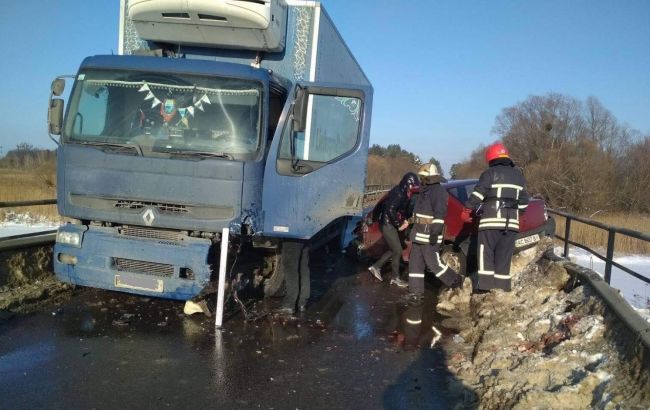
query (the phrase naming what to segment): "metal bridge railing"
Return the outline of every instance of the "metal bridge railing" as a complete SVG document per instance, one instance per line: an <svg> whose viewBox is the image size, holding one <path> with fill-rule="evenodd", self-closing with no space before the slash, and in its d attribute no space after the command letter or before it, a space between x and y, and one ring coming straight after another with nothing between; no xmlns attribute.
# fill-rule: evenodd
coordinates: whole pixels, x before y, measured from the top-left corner
<svg viewBox="0 0 650 410"><path fill-rule="evenodd" d="M393 185L381 184L373 184L371 185L366 185L364 192L363 201L363 206L365 207L370 205L374 203L378 200L387 192L393 187Z"/></svg>
<svg viewBox="0 0 650 410"><path fill-rule="evenodd" d="M569 244L585 250L605 262L605 268L604 279L608 285L611 283L611 271L613 266L625 272L646 283L650 283L650 279L614 261L613 262L616 234L628 236L643 241L650 242L650 235L640 232L624 228L615 227L596 221L586 218L580 217L564 212L551 209L547 209L550 214L558 215L565 218L565 227L564 238L556 233L555 237L565 242L564 243L563 257L568 258L569 252ZM608 232L606 255L604 256L587 246L583 244L570 240L571 223L574 220Z"/></svg>

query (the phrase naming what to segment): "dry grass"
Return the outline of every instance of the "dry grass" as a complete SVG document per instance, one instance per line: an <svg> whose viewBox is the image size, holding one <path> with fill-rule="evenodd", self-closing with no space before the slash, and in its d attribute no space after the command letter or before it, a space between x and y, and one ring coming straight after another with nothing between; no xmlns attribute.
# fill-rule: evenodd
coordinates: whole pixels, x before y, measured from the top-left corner
<svg viewBox="0 0 650 410"><path fill-rule="evenodd" d="M30 200L49 199L56 198L56 173L54 164L47 164L37 168L24 170L18 169L14 169L0 168L0 202L26 201ZM46 206L16 207L12 208L0 208L0 221L4 220L6 214L12 211L21 214L28 213L35 215L42 216L50 220L59 220L59 216L57 210L56 205L48 205Z"/></svg>
<svg viewBox="0 0 650 410"><path fill-rule="evenodd" d="M377 184L397 184L406 172L417 172L417 166L413 165L407 158L403 157L394 158L386 157L382 157L374 155L369 155L368 160L367 183L368 185Z"/></svg>
<svg viewBox="0 0 650 410"><path fill-rule="evenodd" d="M607 245L608 233L601 229L573 220L571 224L570 240L580 243L600 252L604 255ZM650 215L646 214L634 214L612 213L614 214L597 215L589 219L594 220L615 227L625 228L647 234L650 233ZM650 242L648 242L617 233L615 239L615 254L650 254ZM565 218L557 215L553 215L556 221L556 233L564 237L565 230Z"/></svg>

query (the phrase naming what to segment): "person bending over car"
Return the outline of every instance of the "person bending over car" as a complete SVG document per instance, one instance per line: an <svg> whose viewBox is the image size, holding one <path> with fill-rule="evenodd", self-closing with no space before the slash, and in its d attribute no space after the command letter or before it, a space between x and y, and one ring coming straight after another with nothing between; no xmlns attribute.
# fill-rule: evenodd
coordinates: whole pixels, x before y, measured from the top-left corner
<svg viewBox="0 0 650 410"><path fill-rule="evenodd" d="M505 146L499 142L487 147L485 155L489 166L480 176L479 180L465 205L461 217L464 222L472 222L471 214L480 208L480 220L478 230L478 248L477 253L478 261L478 270L473 278L473 287L475 291L487 291L495 288L511 291L510 265L516 238L519 228L519 216L524 213L529 201L529 197L525 187L525 179L520 169L515 166Z"/></svg>
<svg viewBox="0 0 650 410"><path fill-rule="evenodd" d="M414 207L412 221L412 227L410 238L412 245L409 258L409 292L414 296L421 296L424 291L425 269L429 270L448 287L460 284L462 277L455 271L440 260L440 252L442 248L444 221L447 212L448 194L442 185L443 177L435 164L429 163L422 166L417 173L421 184L420 192Z"/></svg>
<svg viewBox="0 0 650 410"><path fill-rule="evenodd" d="M414 173L410 172L403 176L399 184L391 189L388 194L387 200L383 202L380 219L381 230L383 237L389 248L375 263L368 268L371 274L380 281L383 281L381 270L388 260L391 259L391 270L392 274L390 284L394 284L400 287L405 287L409 284L400 278L400 263L402 252L402 246L398 231L403 231L410 225L405 217L409 202L409 192L419 184L418 177Z"/></svg>

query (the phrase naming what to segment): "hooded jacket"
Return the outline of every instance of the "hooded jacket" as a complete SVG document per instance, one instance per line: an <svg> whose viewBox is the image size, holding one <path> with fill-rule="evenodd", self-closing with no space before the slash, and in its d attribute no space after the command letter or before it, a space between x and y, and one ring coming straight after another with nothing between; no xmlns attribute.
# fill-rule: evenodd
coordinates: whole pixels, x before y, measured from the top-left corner
<svg viewBox="0 0 650 410"><path fill-rule="evenodd" d="M406 217L406 213L410 199L408 195L409 188L409 184L413 185L417 185L418 181L417 176L412 173L407 173L402 179L399 184L394 187L389 191L387 199L383 203L382 215L381 219L382 223L391 225L399 229Z"/></svg>

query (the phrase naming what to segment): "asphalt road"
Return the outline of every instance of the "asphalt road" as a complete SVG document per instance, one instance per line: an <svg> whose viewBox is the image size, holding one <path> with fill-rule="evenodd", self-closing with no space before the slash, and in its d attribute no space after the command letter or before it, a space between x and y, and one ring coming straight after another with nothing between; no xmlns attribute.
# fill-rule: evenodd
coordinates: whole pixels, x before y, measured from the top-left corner
<svg viewBox="0 0 650 410"><path fill-rule="evenodd" d="M231 310L222 330L215 331L213 318L182 314L183 303L91 289L77 289L69 302L39 313L13 317L0 323L0 408L177 408L350 409L420 409L449 408L474 394L461 385L447 369L447 359L439 344L451 343L451 334L445 333L437 346L431 349L432 327L438 321L433 311L435 289L428 289L423 312L423 325L415 331L407 331L404 315L409 306L404 299L406 291L373 280L363 266L354 264L339 256L331 256L312 263L313 295L306 313L297 318L283 318L266 314L278 301L259 301L249 306L249 321L241 311Z"/></svg>

